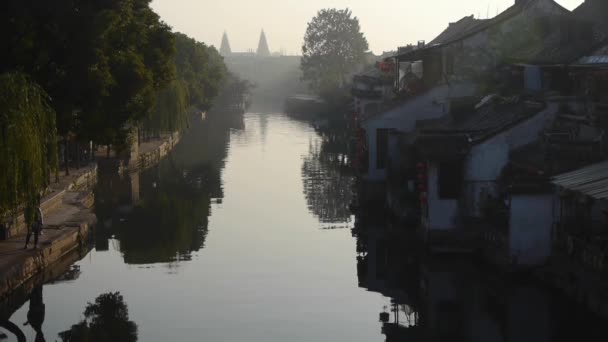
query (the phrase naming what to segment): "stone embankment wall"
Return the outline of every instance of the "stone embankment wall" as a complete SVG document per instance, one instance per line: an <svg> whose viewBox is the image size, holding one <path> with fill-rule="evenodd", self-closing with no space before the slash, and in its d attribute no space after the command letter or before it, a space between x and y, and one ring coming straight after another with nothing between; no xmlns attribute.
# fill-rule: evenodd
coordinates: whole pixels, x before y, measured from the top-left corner
<svg viewBox="0 0 608 342"><path fill-rule="evenodd" d="M48 272L49 268L65 260L66 255L84 246L89 233L97 223L97 219L92 209L94 202L94 196L92 191L97 179L97 164L73 171L72 175L62 177L58 183L52 184L47 195L43 199L41 206L45 218L43 235L40 239L38 250L24 249L24 236L27 231L23 214L16 218L3 232L5 241L0 242L0 299L4 299L15 290L32 281L32 279ZM177 133L165 136L162 140L143 144L139 149L137 158L133 158L121 171L135 172L149 168L159 163L175 146L179 141L181 136Z"/></svg>
<svg viewBox="0 0 608 342"><path fill-rule="evenodd" d="M52 184L47 192L46 196L41 200L41 207L44 217L57 210L62 204L67 193L75 191L89 191L95 185L97 176L97 165L92 165L78 170L72 170L72 176L63 177L58 184ZM16 236L25 235L27 232L24 215L22 213L10 222L5 223L6 227L0 232L0 240L5 240Z"/></svg>
<svg viewBox="0 0 608 342"><path fill-rule="evenodd" d="M0 261L0 299L4 298L14 290L55 263L74 250L85 243L89 233L96 221L95 215L89 210L85 210L72 217L70 222L66 222L60 227L53 229L45 229L45 235L52 235L40 244L38 250L22 250L21 239L14 242L6 241L0 249L0 253L4 255Z"/></svg>
<svg viewBox="0 0 608 342"><path fill-rule="evenodd" d="M140 146L139 149L138 157L132 157L127 164L120 167L120 173L131 172L129 173L145 170L158 164L164 157L168 155L179 142L181 138L180 133L176 132L166 136L160 141L156 143L152 142L151 144L145 143Z"/></svg>

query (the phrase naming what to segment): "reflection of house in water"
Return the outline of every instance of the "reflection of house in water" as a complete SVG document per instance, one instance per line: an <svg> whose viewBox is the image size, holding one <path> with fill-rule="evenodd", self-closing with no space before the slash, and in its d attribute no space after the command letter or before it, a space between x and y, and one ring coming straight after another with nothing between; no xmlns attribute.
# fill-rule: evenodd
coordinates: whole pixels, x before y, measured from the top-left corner
<svg viewBox="0 0 608 342"><path fill-rule="evenodd" d="M385 222L376 223L369 223L364 219L357 217L353 234L357 239L357 270L359 286L373 292L377 292L392 299L390 307L385 307L379 316L383 325L382 332L386 337L386 341L400 341L407 337L415 336L418 332L418 320L419 264L416 258L418 254L417 247L409 242L416 241L401 229L387 225Z"/></svg>
<svg viewBox="0 0 608 342"><path fill-rule="evenodd" d="M424 341L522 341L571 341L580 339L581 331L585 331L585 336L605 336L605 330L595 317L566 299L562 295L547 290L524 276L505 278L501 275L490 273L476 265L470 259L451 256L439 256L428 258L421 266L420 326L423 330Z"/></svg>
<svg viewBox="0 0 608 342"><path fill-rule="evenodd" d="M381 310L379 318L386 341L512 341L520 342L545 341L574 341L580 338L581 331L585 331L585 336L606 336L606 330L597 318L560 294L548 290L525 275L510 277L484 269L469 257L450 255L429 256L419 249L415 238L405 233L403 227L391 225L378 218L357 218L353 234L357 240L357 269L359 286L391 298L391 304Z"/></svg>
<svg viewBox="0 0 608 342"><path fill-rule="evenodd" d="M304 156L301 170L302 174L303 187L309 210L323 223L328 224L336 224L351 222L351 213L348 207L352 199L352 189L354 182L354 178L347 166L347 162L345 154L341 154L335 151L328 150L328 142L324 140L320 145L311 143L309 149L308 155Z"/></svg>

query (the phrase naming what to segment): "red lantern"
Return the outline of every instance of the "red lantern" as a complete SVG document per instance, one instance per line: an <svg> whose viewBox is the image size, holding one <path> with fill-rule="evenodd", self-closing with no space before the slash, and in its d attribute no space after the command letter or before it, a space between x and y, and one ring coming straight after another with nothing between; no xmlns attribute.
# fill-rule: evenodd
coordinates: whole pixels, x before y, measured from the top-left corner
<svg viewBox="0 0 608 342"><path fill-rule="evenodd" d="M426 192L421 192L419 198L421 203L424 204L428 203L428 197Z"/></svg>

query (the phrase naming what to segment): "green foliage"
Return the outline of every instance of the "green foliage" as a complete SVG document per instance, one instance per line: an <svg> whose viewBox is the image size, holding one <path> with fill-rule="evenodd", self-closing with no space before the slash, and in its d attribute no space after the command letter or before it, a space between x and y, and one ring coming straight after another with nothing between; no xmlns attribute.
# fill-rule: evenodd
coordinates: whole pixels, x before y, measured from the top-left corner
<svg viewBox="0 0 608 342"><path fill-rule="evenodd" d="M188 93L188 101L189 105L197 107L202 110L206 110L210 108L214 99L218 95L223 79L227 73L227 69L221 56L217 50L213 47L209 47L203 43L198 42L181 33L175 33L175 40L176 47L175 64L178 79L185 83Z"/></svg>
<svg viewBox="0 0 608 342"><path fill-rule="evenodd" d="M137 326L134 322L129 320L128 309L121 294L117 292L115 293L106 293L101 295L96 298L95 303L88 303L84 313L85 319L79 323L72 326L70 330L58 333L63 342L134 342L138 340Z"/></svg>
<svg viewBox="0 0 608 342"><path fill-rule="evenodd" d="M24 204L26 220L29 224L33 221L35 209L38 205L38 197L48 184L51 174L57 167L57 145L55 113L48 104L48 96L41 87L34 83L26 76L20 73L5 73L0 76L0 171L0 218L4 218L8 215L14 214L19 207Z"/></svg>
<svg viewBox="0 0 608 342"><path fill-rule="evenodd" d="M57 0L52 2L7 0L1 5L0 18L0 38L5 44L4 52L0 58L0 70L21 70L28 74L47 91L52 99L51 105L57 113L59 133L63 136L74 134L84 140L91 140L106 144L123 142L126 137L125 128L148 115L154 104L155 92L165 87L174 77L173 59L175 44L170 29L149 6L150 0L79 1L69 0Z"/></svg>
<svg viewBox="0 0 608 342"><path fill-rule="evenodd" d="M188 126L188 110L193 107L203 110L209 109L217 96L227 70L222 58L215 49L177 32L174 36L176 51L173 61L173 66L175 70L175 79L164 88L157 91L155 103L150 114L144 121L143 127L146 131L156 134L167 131L171 132L183 129Z"/></svg>
<svg viewBox="0 0 608 342"><path fill-rule="evenodd" d="M172 132L184 129L188 124L188 113L187 88L184 81L178 80L174 80L164 89L158 92L156 97L156 101L149 117L144 122L144 129L155 134L159 134L163 132Z"/></svg>
<svg viewBox="0 0 608 342"><path fill-rule="evenodd" d="M232 73L228 73L228 75L222 84L222 86L217 99L215 102L216 107L221 110L229 110L233 108L244 108L250 105L250 98L252 89L256 86L249 81L242 79L238 76Z"/></svg>
<svg viewBox="0 0 608 342"><path fill-rule="evenodd" d="M0 56L0 73L5 73L1 80L0 108L2 116L2 138L0 167L4 170L0 176L0 217L7 215L25 203L28 220L33 214L31 209L38 194L47 184L50 174L57 166L56 135L113 146L118 151L128 146L131 128L142 124L154 132L179 130L187 125L187 109L193 105L205 109L210 107L220 88L226 69L222 58L216 50L181 34L174 34L150 7L151 0L118 0L106 1L84 0L57 0L48 2L32 0L5 0L0 5L0 39L3 43L3 52Z"/></svg>
<svg viewBox="0 0 608 342"><path fill-rule="evenodd" d="M330 93L330 89L340 87L345 83L345 77L365 61L365 53L368 49L368 42L361 31L358 18L354 17L349 9L324 9L319 11L308 25L305 35L302 50L301 68L303 72L303 79L311 82L312 88L322 93Z"/></svg>

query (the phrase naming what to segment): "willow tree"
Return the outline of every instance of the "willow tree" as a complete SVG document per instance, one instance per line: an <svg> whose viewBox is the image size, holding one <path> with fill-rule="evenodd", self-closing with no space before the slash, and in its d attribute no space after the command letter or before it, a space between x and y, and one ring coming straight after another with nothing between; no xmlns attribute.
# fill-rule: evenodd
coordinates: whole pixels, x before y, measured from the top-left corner
<svg viewBox="0 0 608 342"><path fill-rule="evenodd" d="M157 93L155 104L149 116L144 122L144 129L148 132L157 135L163 132L173 132L181 130L187 127L188 123L188 91L184 81L174 80L164 89Z"/></svg>
<svg viewBox="0 0 608 342"><path fill-rule="evenodd" d="M51 175L57 168L57 144L55 112L50 108L48 96L41 87L29 80L28 76L18 73L4 73L0 77L0 218L5 219L15 214L18 209L24 208L27 223L32 223L39 194L49 184Z"/></svg>

